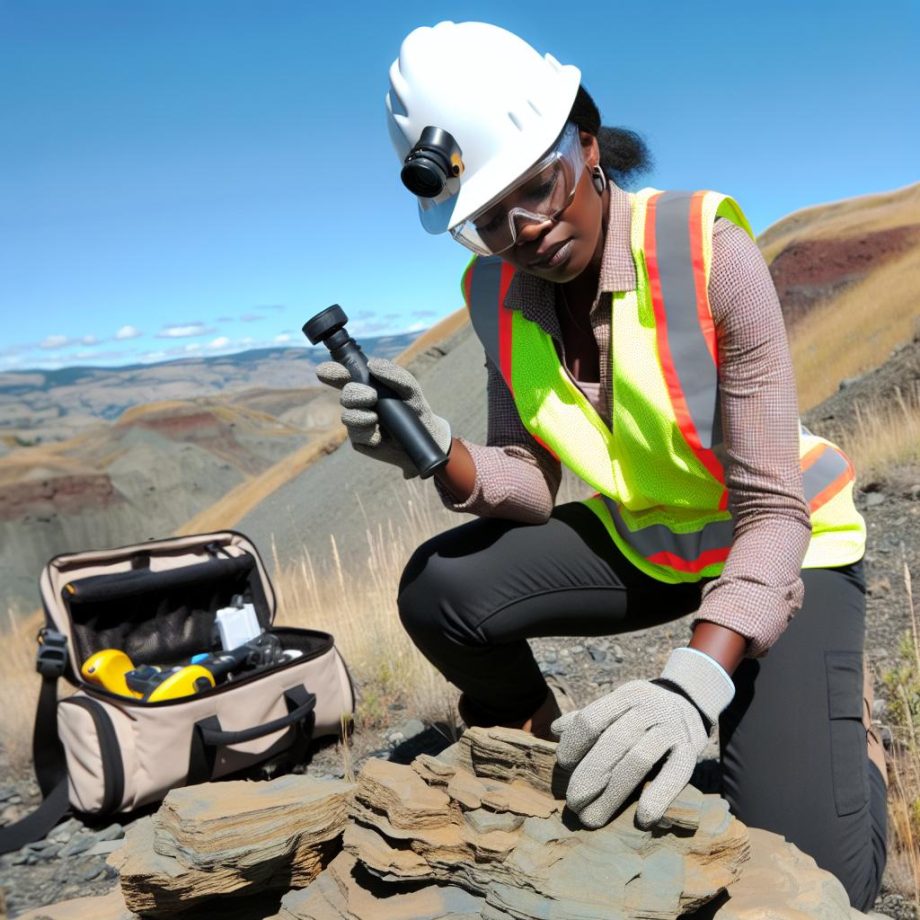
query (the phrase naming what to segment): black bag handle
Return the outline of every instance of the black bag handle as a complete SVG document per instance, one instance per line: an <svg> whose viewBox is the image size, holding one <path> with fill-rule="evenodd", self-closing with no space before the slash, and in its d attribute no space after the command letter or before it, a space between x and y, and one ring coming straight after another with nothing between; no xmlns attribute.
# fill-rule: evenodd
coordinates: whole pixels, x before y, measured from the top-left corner
<svg viewBox="0 0 920 920"><path fill-rule="evenodd" d="M313 717L317 697L302 686L296 686L283 693L289 712L285 715L266 723L237 731L224 731L216 714L196 722L193 730L187 784L191 785L211 780L217 747L244 743L292 726L299 732L297 742L305 747L304 738L307 744L312 734ZM304 723L310 718L310 727L306 729Z"/></svg>
<svg viewBox="0 0 920 920"><path fill-rule="evenodd" d="M200 730L203 742L209 746L225 746L244 743L288 727L297 722L301 721L311 714L315 708L316 698L314 694L310 693L306 702L298 706L286 715L261 725L238 731L225 731L220 728L219 721L216 716L196 723L196 730Z"/></svg>

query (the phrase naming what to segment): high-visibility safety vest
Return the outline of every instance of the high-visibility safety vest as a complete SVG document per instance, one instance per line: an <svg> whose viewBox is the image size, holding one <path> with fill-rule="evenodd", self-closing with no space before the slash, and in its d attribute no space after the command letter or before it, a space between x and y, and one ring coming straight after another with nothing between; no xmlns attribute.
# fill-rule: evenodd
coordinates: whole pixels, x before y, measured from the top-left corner
<svg viewBox="0 0 920 920"><path fill-rule="evenodd" d="M474 257L464 275L462 285L474 330L508 386L524 426L550 452L597 492L584 502L601 519L616 546L637 567L658 580L675 583L719 575L732 545L733 528L724 473L720 417L719 354L707 289L712 257L712 230L716 216L724 216L755 237L737 202L715 191L665 191L647 187L631 196L631 249L637 272L637 290L614 293L611 311L612 429L608 428L563 366L550 334L503 303L516 269L498 257ZM853 502L854 470L847 456L837 446L801 427L800 456L805 497L811 512L812 536L802 567L840 566L858 560L864 553L866 527Z"/></svg>

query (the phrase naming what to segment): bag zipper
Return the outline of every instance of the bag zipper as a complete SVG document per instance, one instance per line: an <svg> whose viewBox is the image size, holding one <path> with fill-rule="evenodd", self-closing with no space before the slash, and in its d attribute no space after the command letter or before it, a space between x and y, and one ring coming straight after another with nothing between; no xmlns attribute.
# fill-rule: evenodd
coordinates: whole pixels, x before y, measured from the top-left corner
<svg viewBox="0 0 920 920"><path fill-rule="evenodd" d="M116 812L123 798L125 781L123 763L119 753L119 747L116 733L110 718L100 703L88 697L71 697L61 701L64 704L75 705L89 712L94 723L98 737L103 771L103 783L104 787L103 800L100 813L107 814Z"/></svg>

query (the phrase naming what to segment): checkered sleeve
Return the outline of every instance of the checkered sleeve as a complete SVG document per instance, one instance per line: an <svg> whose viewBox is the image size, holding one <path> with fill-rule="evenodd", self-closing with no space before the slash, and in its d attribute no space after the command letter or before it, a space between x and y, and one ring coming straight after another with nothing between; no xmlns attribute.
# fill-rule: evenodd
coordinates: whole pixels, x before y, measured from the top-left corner
<svg viewBox="0 0 920 920"><path fill-rule="evenodd" d="M746 657L762 657L779 637L803 602L804 590L799 571L811 536L810 512L804 498L799 456L799 421L796 388L780 304L769 270L756 243L737 224L718 218L714 230L709 296L718 338L726 480L735 525L732 545L722 575L704 586L702 603L691 624L706 620L723 625L749 638Z"/></svg>
<svg viewBox="0 0 920 920"><path fill-rule="evenodd" d="M541 523L548 519L552 511L561 478L561 464L533 438L521 422L508 387L494 363L487 357L485 364L488 372L487 393L488 420L486 445L478 445L459 437L471 455L476 471L473 491L464 502L456 502L445 487L436 479L435 486L445 506L452 510L487 517L499 517L530 523Z"/></svg>

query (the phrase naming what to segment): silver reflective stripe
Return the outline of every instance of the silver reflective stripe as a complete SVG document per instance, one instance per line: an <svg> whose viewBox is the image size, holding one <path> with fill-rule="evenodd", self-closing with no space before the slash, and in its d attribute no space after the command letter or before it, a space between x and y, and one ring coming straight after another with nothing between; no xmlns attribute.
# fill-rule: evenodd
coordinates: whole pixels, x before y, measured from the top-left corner
<svg viewBox="0 0 920 920"><path fill-rule="evenodd" d="M610 514L619 535L645 558L650 558L661 552L667 552L676 557L691 563L707 551L727 548L731 545L733 534L733 520L729 519L712 522L704 525L700 530L684 534L674 532L662 524L654 524L634 531L629 529L622 517L616 502L601 493L602 498Z"/></svg>
<svg viewBox="0 0 920 920"><path fill-rule="evenodd" d="M502 260L497 256L478 258L473 268L470 290L470 314L474 329L486 352L497 368L501 369L499 343L499 318L501 306L498 302L501 284Z"/></svg>
<svg viewBox="0 0 920 920"><path fill-rule="evenodd" d="M846 458L836 449L829 447L820 454L818 458L803 474L803 485L805 500L810 503L829 485L849 469Z"/></svg>
<svg viewBox="0 0 920 920"><path fill-rule="evenodd" d="M721 442L717 369L707 345L697 314L697 298L691 252L690 222L690 208L693 192L667 191L658 197L655 206L655 239L662 298L667 322L667 332L674 368L702 446L708 449Z"/></svg>

